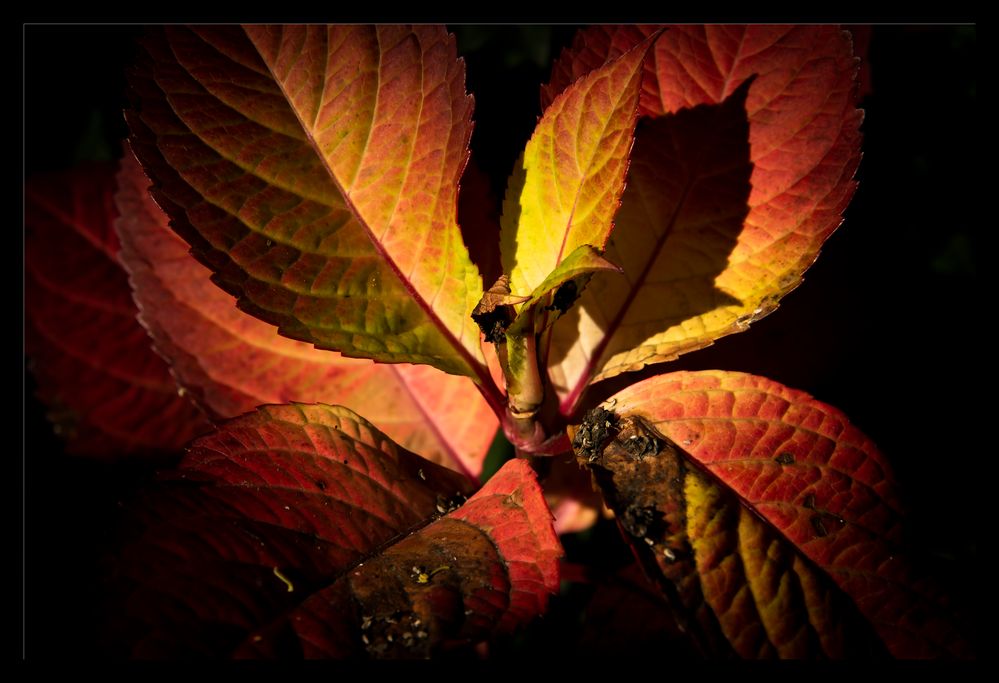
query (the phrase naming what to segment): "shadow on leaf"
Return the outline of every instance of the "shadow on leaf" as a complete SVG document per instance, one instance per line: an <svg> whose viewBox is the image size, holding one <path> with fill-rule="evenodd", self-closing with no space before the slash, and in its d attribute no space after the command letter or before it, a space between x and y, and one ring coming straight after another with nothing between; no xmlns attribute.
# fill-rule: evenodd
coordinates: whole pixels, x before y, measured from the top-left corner
<svg viewBox="0 0 999 683"><path fill-rule="evenodd" d="M754 164L750 161L749 124L744 102L753 79L749 79L721 104L698 106L639 123L627 185L606 252L607 259L623 268L625 274L599 273L594 277L577 307L555 333L549 359L549 367L562 363L584 315L600 328L594 338L588 366L577 382L585 383L615 355L633 351L627 362L640 364L664 360L707 343L696 335L697 320L721 308L743 304L737 297L714 286L716 278L727 268L749 212L750 179Z"/></svg>

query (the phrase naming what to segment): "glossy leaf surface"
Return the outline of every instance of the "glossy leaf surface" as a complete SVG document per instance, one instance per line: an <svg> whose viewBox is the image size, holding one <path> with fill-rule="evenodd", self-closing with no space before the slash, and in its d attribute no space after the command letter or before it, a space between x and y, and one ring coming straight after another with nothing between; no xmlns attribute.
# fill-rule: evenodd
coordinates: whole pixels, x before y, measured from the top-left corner
<svg viewBox="0 0 999 683"><path fill-rule="evenodd" d="M123 246L122 258L130 273L143 324L149 329L161 354L168 359L179 383L215 418L233 418L262 404L294 401L339 403L366 415L397 443L438 463L477 476L497 425L496 417L470 379L446 374L425 366L376 364L369 360L349 358L277 335L275 328L237 309L233 298L210 282L210 271L189 255L187 245L169 229L167 218L145 191L149 183L133 156L127 155L118 176L117 204L122 216L116 224Z"/></svg>
<svg viewBox="0 0 999 683"><path fill-rule="evenodd" d="M483 292L480 278L466 251L456 220L458 182L466 162L472 104L464 89L464 69L455 52L453 39L440 27L217 27L168 27L150 36L131 79L137 105L128 114L134 150L157 187L155 196L200 260L212 269L216 283L235 295L244 309L278 326L284 335L348 354L382 361L426 363L452 373L485 379L477 329L468 316Z"/></svg>
<svg viewBox="0 0 999 683"><path fill-rule="evenodd" d="M113 203L114 171L109 165L29 180L25 188L25 341L41 399L47 406L56 431L66 438L68 451L107 459L134 454L166 454L178 451L191 439L209 429L208 422L188 400L181 396L165 362L153 350L148 336L136 318L137 310L131 299L127 276L118 261L119 243L112 227L117 211Z"/></svg>
<svg viewBox="0 0 999 683"><path fill-rule="evenodd" d="M134 639L133 655L151 657L199 654L250 657L422 657L476 641L518 625L544 610L548 594L558 587L557 560L561 553L541 492L526 461L510 462L474 497L468 480L398 447L363 419L340 407L296 404L266 407L225 424L218 432L198 441L182 465L177 479L143 501L144 528L117 563L118 576L131 586L123 623Z"/></svg>

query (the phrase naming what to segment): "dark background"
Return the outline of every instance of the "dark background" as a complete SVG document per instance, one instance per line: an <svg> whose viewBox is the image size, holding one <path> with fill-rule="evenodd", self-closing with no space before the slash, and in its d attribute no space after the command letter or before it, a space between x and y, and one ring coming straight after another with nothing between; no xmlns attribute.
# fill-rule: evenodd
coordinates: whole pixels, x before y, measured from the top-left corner
<svg viewBox="0 0 999 683"><path fill-rule="evenodd" d="M875 26L869 44L870 89L860 105L866 110L859 188L840 229L832 236L802 285L784 300L779 310L750 329L657 370L722 368L761 374L809 393L844 410L856 425L876 441L893 464L910 506L909 534L916 558L950 578L960 601L971 605L979 592L978 539L986 511L982 499L987 459L984 385L993 379L985 355L984 259L978 162L983 146L977 118L976 29L972 26ZM30 658L93 656L100 607L93 598L100 550L109 543L116 502L151 473L144 466L97 464L68 457L48 426L28 373L24 376L25 655ZM124 67L131 60L136 27L26 26L24 34L24 174L70 168L82 160L117 158L124 135ZM537 87L547 79L551 61L571 40L575 27L477 27L455 27L460 52L466 56L468 88L476 97L473 155L491 178L498 196L540 113ZM506 647L529 652L559 644L572 648L579 631L578 595L565 595L545 621ZM571 559L610 566L623 557L613 529L605 525L588 534L564 540Z"/></svg>

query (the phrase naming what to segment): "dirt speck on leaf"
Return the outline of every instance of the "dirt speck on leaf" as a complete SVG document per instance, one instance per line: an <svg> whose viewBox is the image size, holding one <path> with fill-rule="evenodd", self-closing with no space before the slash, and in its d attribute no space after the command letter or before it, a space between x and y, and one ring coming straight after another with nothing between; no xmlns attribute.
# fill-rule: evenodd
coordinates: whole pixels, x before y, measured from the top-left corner
<svg viewBox="0 0 999 683"><path fill-rule="evenodd" d="M783 452L774 458L775 462L781 465L789 465L795 463L795 458L793 454L789 452Z"/></svg>
<svg viewBox="0 0 999 683"><path fill-rule="evenodd" d="M593 462L599 458L605 442L616 434L619 419L616 414L601 407L596 407L587 412L572 440L572 445L578 457L584 459L588 462Z"/></svg>

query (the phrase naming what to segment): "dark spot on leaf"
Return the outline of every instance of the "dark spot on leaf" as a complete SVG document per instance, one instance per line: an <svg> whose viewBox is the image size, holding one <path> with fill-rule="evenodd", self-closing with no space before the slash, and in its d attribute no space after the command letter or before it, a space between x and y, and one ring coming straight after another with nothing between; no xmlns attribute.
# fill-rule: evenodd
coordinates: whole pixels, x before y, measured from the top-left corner
<svg viewBox="0 0 999 683"><path fill-rule="evenodd" d="M457 491L453 496L449 497L437 493L435 504L436 511L442 515L449 513L457 509L467 501L467 497Z"/></svg>
<svg viewBox="0 0 999 683"><path fill-rule="evenodd" d="M471 313L471 317L483 333L487 341L496 344L505 343L505 332L515 318L515 309L510 303L510 294L508 278L502 275L484 295Z"/></svg>
<svg viewBox="0 0 999 683"><path fill-rule="evenodd" d="M802 505L806 508L814 510L816 505L816 500L815 495L810 493L805 498Z"/></svg>
<svg viewBox="0 0 999 683"><path fill-rule="evenodd" d="M619 419L616 414L600 407L596 407L587 412L582 422L574 435L572 445L578 457L585 458L587 462L592 462L599 458L603 446L607 440L615 435Z"/></svg>
<svg viewBox="0 0 999 683"><path fill-rule="evenodd" d="M773 459L780 465L789 465L794 463L795 461L794 455L789 452L783 452Z"/></svg>
<svg viewBox="0 0 999 683"><path fill-rule="evenodd" d="M811 525L817 536L824 537L828 535L828 531L823 522L822 516L818 514L813 514L810 518Z"/></svg>
<svg viewBox="0 0 999 683"><path fill-rule="evenodd" d="M500 306L491 311L477 314L473 312L472 318L485 336L486 341L496 344L505 342L505 333L513 318L511 307L504 306Z"/></svg>
<svg viewBox="0 0 999 683"><path fill-rule="evenodd" d="M318 488L322 491L326 491L327 485L325 481L321 479L317 479L315 483Z"/></svg>
<svg viewBox="0 0 999 683"><path fill-rule="evenodd" d="M639 538L647 538L651 536L659 536L663 529L663 513L653 507L631 506L626 508L621 520L622 526L632 535Z"/></svg>
<svg viewBox="0 0 999 683"><path fill-rule="evenodd" d="M621 442L624 449L633 459L640 460L644 460L645 457L658 455L664 445L662 441L652 433L644 432L638 434L634 434L625 439Z"/></svg>
<svg viewBox="0 0 999 683"><path fill-rule="evenodd" d="M569 280L558 287L552 299L552 303L544 308L550 311L556 310L561 314L566 313L572 306L579 297L579 290L575 280Z"/></svg>

